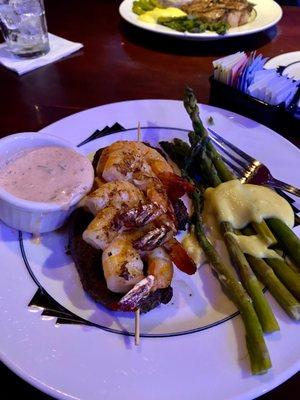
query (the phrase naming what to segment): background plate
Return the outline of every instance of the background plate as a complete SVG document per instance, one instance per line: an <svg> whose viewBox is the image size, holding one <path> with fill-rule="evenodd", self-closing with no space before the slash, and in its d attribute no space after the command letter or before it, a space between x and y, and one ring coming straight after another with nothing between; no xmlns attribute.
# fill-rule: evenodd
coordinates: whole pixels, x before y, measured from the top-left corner
<svg viewBox="0 0 300 400"><path fill-rule="evenodd" d="M183 39L188 40L196 40L200 41L211 40L219 40L230 37L233 37L251 34L259 32L271 27L277 23L282 18L282 9L274 0L254 0L256 15L256 17L248 23L239 27L229 29L226 35L219 35L216 33L207 31L207 32L196 34L185 32L186 33L179 32L157 24L150 24L139 20L137 15L132 12L132 8L133 0L125 0L120 4L119 12L124 19L131 24L146 30Z"/></svg>

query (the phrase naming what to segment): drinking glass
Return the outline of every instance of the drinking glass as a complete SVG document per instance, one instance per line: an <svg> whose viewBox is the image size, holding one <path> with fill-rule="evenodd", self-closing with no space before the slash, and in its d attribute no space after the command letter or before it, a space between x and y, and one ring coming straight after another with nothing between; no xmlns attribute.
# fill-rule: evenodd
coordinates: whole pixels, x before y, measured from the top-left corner
<svg viewBox="0 0 300 400"><path fill-rule="evenodd" d="M9 51L20 57L27 58L31 58L46 54L49 50L49 43L45 13L44 4L43 0L0 0L0 27L7 45Z"/></svg>

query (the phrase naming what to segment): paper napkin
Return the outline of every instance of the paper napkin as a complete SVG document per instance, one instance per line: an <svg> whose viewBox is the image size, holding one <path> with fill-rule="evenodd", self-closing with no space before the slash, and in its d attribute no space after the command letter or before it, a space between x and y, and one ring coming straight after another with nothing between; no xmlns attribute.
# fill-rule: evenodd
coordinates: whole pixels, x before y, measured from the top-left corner
<svg viewBox="0 0 300 400"><path fill-rule="evenodd" d="M49 37L50 51L45 55L35 58L29 59L25 59L19 58L10 53L7 49L6 43L0 44L0 63L6 67L16 72L21 75L45 65L49 64L69 55L83 47L83 44L70 41L49 33Z"/></svg>

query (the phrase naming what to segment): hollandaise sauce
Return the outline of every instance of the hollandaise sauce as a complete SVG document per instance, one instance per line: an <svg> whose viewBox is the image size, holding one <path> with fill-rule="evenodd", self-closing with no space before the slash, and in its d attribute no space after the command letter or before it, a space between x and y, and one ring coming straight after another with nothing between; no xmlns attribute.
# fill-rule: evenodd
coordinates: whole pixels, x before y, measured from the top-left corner
<svg viewBox="0 0 300 400"><path fill-rule="evenodd" d="M242 229L252 222L260 223L264 219L274 217L283 221L288 227L292 228L294 224L294 213L289 203L275 192L267 187L249 184L242 184L237 180L233 180L221 184L217 187L207 189L204 194L204 204L203 219L209 230L209 234L213 240L221 237L219 227L221 222L230 222L235 229ZM278 257L276 252L268 248L271 243L259 235L244 236L231 233L237 240L241 249L245 253L261 258L270 257Z"/></svg>
<svg viewBox="0 0 300 400"><path fill-rule="evenodd" d="M164 9L162 8L155 7L153 10L145 12L137 18L141 21L152 24L156 24L159 18L161 17L172 18L181 17L186 15L187 14L178 8L174 7L169 7Z"/></svg>

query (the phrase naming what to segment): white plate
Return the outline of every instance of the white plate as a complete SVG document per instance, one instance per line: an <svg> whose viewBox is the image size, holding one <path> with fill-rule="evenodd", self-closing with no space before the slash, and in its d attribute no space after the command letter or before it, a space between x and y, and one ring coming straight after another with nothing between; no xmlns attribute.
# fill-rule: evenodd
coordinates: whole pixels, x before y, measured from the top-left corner
<svg viewBox="0 0 300 400"><path fill-rule="evenodd" d="M133 0L124 0L121 4L119 10L122 17L128 22L138 27L154 32L188 40L198 40L200 41L222 39L226 38L251 34L259 32L267 29L278 23L282 16L282 9L274 0L256 0L253 2L255 5L255 12L249 23L235 28L230 28L225 35L219 35L216 33L207 31L202 33L194 34L186 32L184 33L176 31L158 24L150 24L139 20L137 15L132 12L132 8Z"/></svg>
<svg viewBox="0 0 300 400"><path fill-rule="evenodd" d="M298 61L290 64L286 67L284 69L282 73L283 75L287 75L289 78L297 80L300 80L300 61Z"/></svg>
<svg viewBox="0 0 300 400"><path fill-rule="evenodd" d="M176 336L143 338L139 347L134 346L132 337L110 332L93 325L98 324L113 330L132 329L132 320L103 310L83 295L74 267L65 253L66 240L63 232L45 235L40 245L33 244L26 235L20 243L18 233L0 224L0 248L2 263L0 286L1 294L1 318L0 343L1 359L15 372L33 385L59 399L98 400L102 398L111 400L144 398L142 400L195 399L250 399L262 394L276 386L298 371L300 364L300 344L298 338L299 326L289 320L271 298L270 301L281 327L280 333L265 337L273 363L271 371L262 376L250 376L242 323L239 317L231 318L225 322L191 334ZM177 129L190 129L191 124L181 102L166 100L141 100L112 104L90 109L57 122L42 130L70 140L76 145L86 138L96 129L118 122L128 129L136 126L139 120L143 128L143 139L156 143L162 137L170 138L180 133L184 137L186 133ZM200 282L199 275L189 279L177 272L175 288L175 304L162 307L140 318L143 334L162 335L180 333L195 328L194 324L196 320L198 329L231 314L235 310L223 296L218 283L207 268L199 272L204 281ZM299 150L276 133L257 123L228 111L208 106L201 106L203 121L212 116L215 123L214 128L240 147L267 164L278 178L299 186L300 178L298 173L300 160ZM57 314L57 303L44 306L47 312L41 315L43 308L27 307L40 286L65 307ZM126 133L112 135L85 145L86 153L121 137L130 137L135 134L133 130ZM65 318L78 320L78 316L88 320L92 324L57 324L57 316L62 322Z"/></svg>
<svg viewBox="0 0 300 400"><path fill-rule="evenodd" d="M279 55L270 59L265 63L264 68L269 69L274 69L280 67L284 67L296 62L300 61L300 51L293 51L295 52L290 52L282 54Z"/></svg>

